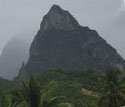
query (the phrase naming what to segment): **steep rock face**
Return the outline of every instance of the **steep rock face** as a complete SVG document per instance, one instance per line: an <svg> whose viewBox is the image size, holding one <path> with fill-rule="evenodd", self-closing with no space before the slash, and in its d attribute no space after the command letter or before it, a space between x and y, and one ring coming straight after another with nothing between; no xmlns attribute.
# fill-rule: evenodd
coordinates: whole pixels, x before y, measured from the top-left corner
<svg viewBox="0 0 125 107"><path fill-rule="evenodd" d="M10 40L4 48L2 52L2 55L0 57L0 76L6 79L12 79L18 75L19 71L20 68L23 61L25 61L23 62L27 61L28 57L28 50L27 43L23 42L23 41L16 38L14 38Z"/></svg>
<svg viewBox="0 0 125 107"><path fill-rule="evenodd" d="M95 30L92 30L87 27L83 27L79 25L79 24L75 19L69 12L62 9L58 6L54 5L50 10L47 15L45 15L41 24L40 29L35 37L35 38L31 46L30 53L30 57L28 62L24 68L20 72L20 76L23 76L32 74L40 72L44 70L53 69L67 69L65 70L71 69L69 70L76 69L74 70L80 69L85 67L89 67L98 68L98 69L103 71L109 67L117 67L123 70L125 66L125 62L117 52L117 51L108 44L105 40L101 38Z"/></svg>
<svg viewBox="0 0 125 107"><path fill-rule="evenodd" d="M68 11L62 10L59 6L55 5L53 6L52 7L50 11L49 11L47 15L45 15L41 24L41 29L45 31L48 30L50 30L54 28L55 29L67 31L72 30L76 30L79 26L78 22L76 21L74 17L70 14L69 13Z"/></svg>

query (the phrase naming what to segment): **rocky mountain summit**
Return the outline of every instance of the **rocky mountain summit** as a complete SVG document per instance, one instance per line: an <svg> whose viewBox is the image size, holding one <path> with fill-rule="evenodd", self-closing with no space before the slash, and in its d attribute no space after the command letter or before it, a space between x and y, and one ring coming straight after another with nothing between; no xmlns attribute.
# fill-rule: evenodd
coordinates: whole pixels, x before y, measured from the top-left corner
<svg viewBox="0 0 125 107"><path fill-rule="evenodd" d="M79 25L77 21L75 19L71 14L68 13L70 12L61 9L59 6L55 5L50 9L50 10L47 15L45 15L41 24L41 30L45 30L43 31L48 30L50 30L54 28L55 29L67 31L75 30L78 29Z"/></svg>
<svg viewBox="0 0 125 107"><path fill-rule="evenodd" d="M40 29L34 39L31 46L30 51L30 56L27 64L21 68L19 76L22 76L31 75L35 73L38 73L45 70L52 69L74 70L90 67L100 69L98 70L103 71L110 67L117 67L121 69L124 69L125 65L125 61L123 59L112 46L111 46L102 38L99 35L95 30L92 30L87 27L80 26L78 22L76 20L69 12L64 10L57 5L54 5L50 10L47 15L44 16L42 22L40 26Z"/></svg>

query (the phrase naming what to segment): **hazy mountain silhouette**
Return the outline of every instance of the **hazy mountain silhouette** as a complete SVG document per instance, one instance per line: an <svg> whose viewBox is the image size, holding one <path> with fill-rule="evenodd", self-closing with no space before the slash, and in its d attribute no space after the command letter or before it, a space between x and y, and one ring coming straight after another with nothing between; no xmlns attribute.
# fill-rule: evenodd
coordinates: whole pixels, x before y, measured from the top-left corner
<svg viewBox="0 0 125 107"><path fill-rule="evenodd" d="M2 52L2 55L0 57L0 76L6 79L11 79L15 77L16 77L23 62L24 60L24 62L27 61L28 57L28 47L27 43L19 39L15 38L14 38L10 40L4 48Z"/></svg>

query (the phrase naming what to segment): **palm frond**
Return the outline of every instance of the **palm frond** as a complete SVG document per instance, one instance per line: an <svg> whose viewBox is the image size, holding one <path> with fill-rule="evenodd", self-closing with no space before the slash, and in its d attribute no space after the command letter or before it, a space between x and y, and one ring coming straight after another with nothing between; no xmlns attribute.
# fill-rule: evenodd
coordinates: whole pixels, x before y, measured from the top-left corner
<svg viewBox="0 0 125 107"><path fill-rule="evenodd" d="M69 103L61 103L55 106L56 107L74 107L73 104Z"/></svg>

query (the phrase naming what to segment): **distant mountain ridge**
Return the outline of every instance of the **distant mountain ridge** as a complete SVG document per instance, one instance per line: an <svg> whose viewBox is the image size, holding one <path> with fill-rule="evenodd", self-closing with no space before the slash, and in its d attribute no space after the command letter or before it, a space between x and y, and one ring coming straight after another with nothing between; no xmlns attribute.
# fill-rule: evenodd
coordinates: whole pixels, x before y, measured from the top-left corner
<svg viewBox="0 0 125 107"><path fill-rule="evenodd" d="M21 40L17 38L12 38L6 45L4 48L0 57L0 76L3 78L8 79L12 79L18 75L20 67L21 67L22 63L27 61L28 57L28 48L27 43L22 40Z"/></svg>
<svg viewBox="0 0 125 107"><path fill-rule="evenodd" d="M34 39L31 46L30 51L30 56L28 62L25 66L25 67L21 69L19 76L26 76L41 72L42 71L50 69L55 69L72 70L76 70L81 68L88 67L96 68L102 71L103 71L110 67L117 67L121 69L125 69L125 62L123 58L118 54L116 50L112 47L102 38L99 35L95 30L92 30L87 27L83 27L79 25L79 24L76 20L69 12L62 9L58 5L54 5L50 10L47 15L44 16L40 26L40 29Z"/></svg>

